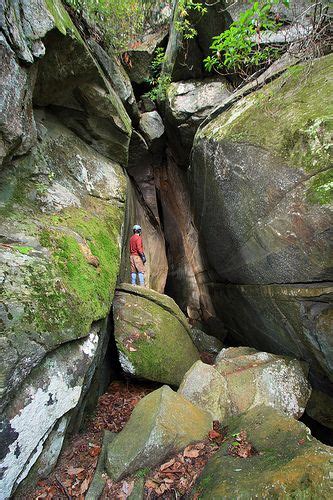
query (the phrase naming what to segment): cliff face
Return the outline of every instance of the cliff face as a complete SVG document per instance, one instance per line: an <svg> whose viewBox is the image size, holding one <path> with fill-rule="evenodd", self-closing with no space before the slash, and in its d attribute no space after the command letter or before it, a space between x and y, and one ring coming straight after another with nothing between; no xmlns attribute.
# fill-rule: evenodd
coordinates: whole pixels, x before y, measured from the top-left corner
<svg viewBox="0 0 333 500"><path fill-rule="evenodd" d="M2 474L2 494L6 497L29 472L43 450L54 443L56 460L72 412L83 399L88 389L96 367L101 363L107 344L106 324L119 269L121 233L125 209L126 178L120 164L126 163L131 130L129 117L122 101L91 51L81 38L60 2L56 2L51 10L42 1L5 4L5 31L2 40L4 48L1 155L4 160L0 172L0 219L2 356L1 393L3 453Z"/></svg>
<svg viewBox="0 0 333 500"><path fill-rule="evenodd" d="M172 22L168 42L166 67L172 68L173 80L164 103L146 110L123 67L95 41L88 38L83 39L60 1L41 0L4 2L4 21L0 41L3 46L0 155L2 160L0 175L0 280L1 286L0 319L3 356L1 379L3 497L8 497L27 476L37 477L56 462L67 429L79 426L78 413L85 405L91 383L103 361L109 338L107 321L117 281L128 281L128 241L133 223L141 223L147 260L146 281L149 288L172 296L192 324L230 343L241 343L274 353L291 355L309 363L313 394L308 413L333 428L329 413L332 365L332 265L330 249L330 213L332 108L330 104L332 55L304 64L287 67L269 83L235 94L225 78L204 78L201 62L209 37L225 28L231 20L229 12L216 21L217 1L207 23L198 24L198 37L190 52L185 50Z"/></svg>

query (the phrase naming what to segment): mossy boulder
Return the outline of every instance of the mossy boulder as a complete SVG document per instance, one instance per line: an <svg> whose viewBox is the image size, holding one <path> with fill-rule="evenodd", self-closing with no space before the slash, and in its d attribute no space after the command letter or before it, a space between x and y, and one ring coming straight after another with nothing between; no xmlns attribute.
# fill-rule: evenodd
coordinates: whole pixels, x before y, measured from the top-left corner
<svg viewBox="0 0 333 500"><path fill-rule="evenodd" d="M116 481L127 475L145 467L151 467L163 461L169 454L179 451L190 443L204 439L212 426L212 420L209 414L196 407L166 385L144 397L138 404L134 410L129 421L121 433L117 435L107 449L106 462L106 468L110 477Z"/></svg>
<svg viewBox="0 0 333 500"><path fill-rule="evenodd" d="M187 370L199 359L199 354L189 335L189 326L185 317L174 301L170 297L142 287L123 284L117 288L113 305L115 337L123 370L131 376L178 386Z"/></svg>
<svg viewBox="0 0 333 500"><path fill-rule="evenodd" d="M101 330L101 322L109 313L120 262L120 235L124 216L125 180L121 167L97 153L57 120L52 114L41 112L35 114L39 137L38 144L30 153L13 161L0 175L0 229L1 295L0 316L2 331L1 342L3 359L1 377L1 408L5 408L3 416L10 424L19 434L19 447L28 451L21 453L19 459L10 459L12 470L9 488L16 485L16 479L23 471L27 474L43 449L43 442L60 416L70 410L60 402L66 401L68 388L64 385L62 394L56 396L59 412L53 419L48 405L41 404L37 418L49 427L40 426L40 431L32 427L28 417L22 420L25 431L15 426L21 415L27 415L29 400L21 393L24 383L39 388L44 393L48 387L46 359L53 353L54 363L61 359L62 345L66 343L69 352L77 350L78 364L83 369L74 372L70 383L77 387L77 397L70 409L78 403L80 396L89 386L106 332ZM92 326L98 330L91 339ZM66 363L72 367L70 354ZM33 452L35 459L30 460Z"/></svg>
<svg viewBox="0 0 333 500"><path fill-rule="evenodd" d="M228 430L228 439L221 447L218 453L210 459L194 489L191 498L213 499L230 498L248 499L253 498L298 498L302 499L321 498L331 498L331 480L333 456L332 448L324 445L311 436L310 430L303 424L268 407L258 407L240 416L227 420ZM233 434L245 430L250 441L258 453L248 458L241 458L237 456L232 456L227 453L227 447L234 441Z"/></svg>
<svg viewBox="0 0 333 500"><path fill-rule="evenodd" d="M263 283L300 283L331 279L332 255L329 240L332 163L332 117L333 108L331 103L332 85L331 72L333 56L329 55L307 64L291 67L281 76L261 89L241 99L212 120L196 134L190 176L193 203L196 214L196 219L208 256L209 262L221 280L240 284Z"/></svg>

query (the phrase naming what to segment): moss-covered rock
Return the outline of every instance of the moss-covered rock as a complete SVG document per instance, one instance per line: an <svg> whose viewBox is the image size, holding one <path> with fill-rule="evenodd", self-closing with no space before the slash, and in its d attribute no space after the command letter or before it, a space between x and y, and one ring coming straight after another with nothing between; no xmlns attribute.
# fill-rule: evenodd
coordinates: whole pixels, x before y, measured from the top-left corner
<svg viewBox="0 0 333 500"><path fill-rule="evenodd" d="M117 435L107 449L106 468L111 478L118 480L125 476L145 467L155 466L173 452L177 452L192 442L199 441L207 435L212 425L212 420L209 414L194 406L180 395L174 392L166 385L144 397L138 404L134 410L129 421L121 433Z"/></svg>
<svg viewBox="0 0 333 500"><path fill-rule="evenodd" d="M312 437L308 428L304 425L289 417L282 415L270 408L264 407L258 407L241 416L232 418L228 421L229 439L221 447L220 451L212 457L202 473L191 498L197 498L198 493L201 499L237 498L241 499L256 498L329 498L331 494L331 479L333 455L331 448L322 444ZM234 440L232 435L242 430L246 430L249 439L259 454L247 458L243 458L227 455L227 448Z"/></svg>
<svg viewBox="0 0 333 500"><path fill-rule="evenodd" d="M136 377L178 386L187 370L199 359L199 354L190 337L187 320L174 301L169 297L145 288L122 284L116 291L113 307L114 314L115 336L122 366L125 372Z"/></svg>
<svg viewBox="0 0 333 500"><path fill-rule="evenodd" d="M39 118L39 130L46 133L32 154L16 161L12 166L2 173L0 198L1 228L1 253L3 277L1 318L4 331L4 342L8 352L4 377L4 393L10 393L48 351L65 342L87 335L93 322L107 316L115 286L120 256L119 238L124 212L124 178L120 167L100 156L50 115L41 114ZM13 351L15 356L9 355Z"/></svg>
<svg viewBox="0 0 333 500"><path fill-rule="evenodd" d="M190 180L197 223L207 250L209 261L221 280L235 283L297 283L331 279L332 254L329 241L330 211L329 207L332 169L332 106L330 97L332 90L331 68L333 59L330 55L309 63L290 68L281 76L261 89L243 98L220 114L199 131L195 140Z"/></svg>

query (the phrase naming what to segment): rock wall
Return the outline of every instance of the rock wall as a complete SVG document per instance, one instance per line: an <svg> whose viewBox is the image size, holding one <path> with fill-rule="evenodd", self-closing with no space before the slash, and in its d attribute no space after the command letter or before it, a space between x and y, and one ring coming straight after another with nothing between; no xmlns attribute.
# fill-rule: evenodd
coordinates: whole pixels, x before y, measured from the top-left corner
<svg viewBox="0 0 333 500"><path fill-rule="evenodd" d="M196 223L214 280L209 286L215 309L219 311L230 333L230 338L274 352L294 355L309 362L312 383L326 392L331 392L332 356L332 338L331 334L332 314L332 257L330 239L332 166L331 157L331 105L327 106L332 89L330 70L333 58L330 54L309 64L290 67L277 79L233 104L221 105L214 118L197 132L192 153L189 182Z"/></svg>
<svg viewBox="0 0 333 500"><path fill-rule="evenodd" d="M109 334L105 326L115 287L120 264L122 226L124 222L127 180L122 168L127 162L131 131L131 121L126 109L135 116L134 96L128 77L120 71L112 71L115 62L97 44L84 42L60 1L53 1L4 2L4 19L1 42L3 47L1 121L0 220L1 299L0 306L1 341L1 498L8 498L34 468L35 477L52 468L58 457L68 426L76 430L74 417L87 394L96 369L103 361Z"/></svg>

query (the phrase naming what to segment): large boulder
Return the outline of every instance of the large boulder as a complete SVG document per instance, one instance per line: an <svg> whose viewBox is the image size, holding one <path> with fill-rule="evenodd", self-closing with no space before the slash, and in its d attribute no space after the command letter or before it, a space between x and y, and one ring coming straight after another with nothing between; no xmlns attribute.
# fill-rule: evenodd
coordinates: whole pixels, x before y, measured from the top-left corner
<svg viewBox="0 0 333 500"><path fill-rule="evenodd" d="M192 442L199 441L205 438L212 426L212 420L209 414L193 405L181 396L173 391L167 386L163 386L142 399L135 408L129 421L121 433L117 435L108 447L106 461L106 468L110 477L116 481L127 475L145 467L151 467L163 461L170 454L180 450Z"/></svg>
<svg viewBox="0 0 333 500"><path fill-rule="evenodd" d="M199 359L199 354L190 337L187 320L176 304L170 297L158 293L152 290L137 286L123 284L118 286L113 304L114 324L114 333L119 353L120 362L125 373L137 377L178 386L187 370Z"/></svg>
<svg viewBox="0 0 333 500"><path fill-rule="evenodd" d="M201 80L190 80L171 83L167 91L166 108L165 114L167 125L167 133L173 150L176 155L178 164L187 166L192 146L195 133L201 122L209 115L211 111L230 95L226 81L223 77L218 77Z"/></svg>
<svg viewBox="0 0 333 500"><path fill-rule="evenodd" d="M178 392L195 404L209 411L215 418L222 421L228 416L243 413L257 406L266 405L295 418L302 416L311 393L311 389L304 374L305 368L295 359L278 356L243 347L223 349L216 359L214 367L197 361L185 375Z"/></svg>
<svg viewBox="0 0 333 500"><path fill-rule="evenodd" d="M191 498L199 497L204 499L237 498L241 499L256 498L330 498L332 491L331 486L333 453L331 447L324 445L311 436L309 429L303 424L268 407L258 407L240 416L227 420L229 439L221 447L218 453L211 458L196 485ZM230 455L226 452L228 447L234 440L232 435L240 432L245 429L249 440L257 451L255 455L245 458Z"/></svg>
<svg viewBox="0 0 333 500"><path fill-rule="evenodd" d="M311 382L326 392L331 391L328 381L332 372L332 343L330 330L332 263L330 236L331 230L331 186L332 172L330 154L332 119L331 99L332 87L330 75L333 57L329 55L303 65L292 66L276 79L258 90L217 110L212 119L197 132L194 142L189 182L196 223L211 271L210 294L216 311L220 311L231 337L260 349L305 359L310 365Z"/></svg>
<svg viewBox="0 0 333 500"><path fill-rule="evenodd" d="M1 407L4 411L3 418L9 427L4 436L9 448L4 448L10 471L10 478L6 476L6 491L10 491L28 472L43 450L43 443L59 419L77 404L83 387L88 388L97 361L96 353L106 336L106 331L98 330L92 340L89 336L93 324L107 317L115 286L120 258L120 235L124 214L125 180L120 166L100 155L59 122L52 114L39 111L35 116L40 140L30 154L18 158L2 171L0 183L1 241L0 249L2 297L0 312L2 331L1 343L3 355L1 393ZM31 427L31 400L22 393L26 385L36 392L37 401L49 394L51 404L40 403L38 422L43 421L43 426ZM72 366L69 375L63 374L64 381L54 390L47 371L62 362L63 343L67 345L65 365ZM65 404L71 387L76 387L76 399ZM17 448L27 450L12 456L15 439L19 443ZM85 373L90 367L89 381L85 379ZM51 405L59 409L51 415ZM73 350L73 363L70 357Z"/></svg>
<svg viewBox="0 0 333 500"><path fill-rule="evenodd" d="M125 61L127 61L126 68L128 74L131 81L137 84L142 84L147 82L151 76L151 64L154 58L156 49L164 45L167 37L167 30L165 26L161 26L155 31L151 31L143 36L141 40L136 41L129 49L126 53Z"/></svg>
<svg viewBox="0 0 333 500"><path fill-rule="evenodd" d="M331 94L332 88L328 75L333 59L332 55L316 60L308 67L300 65L289 69L280 77L260 90L245 97L210 121L196 136L191 169L192 198L200 231L207 250L209 262L222 281L244 284L259 283L299 283L330 280L332 262L329 241L330 211L330 137L331 125L330 112L325 103Z"/></svg>
<svg viewBox="0 0 333 500"><path fill-rule="evenodd" d="M2 461L1 498L9 498L14 488L25 478L43 450L44 443L59 421L78 404L84 384L86 375L93 361L98 345L98 333L94 330L87 338L64 345L48 355L21 385L2 419ZM54 436L53 444L60 439L60 449L67 421L60 429L60 436ZM48 456L53 466L60 451L58 447L56 456ZM47 468L49 472L50 463Z"/></svg>
<svg viewBox="0 0 333 500"><path fill-rule="evenodd" d="M198 407L210 413L213 419L224 422L229 409L228 400L227 381L213 366L206 364L199 360L192 367L186 374L177 392Z"/></svg>

